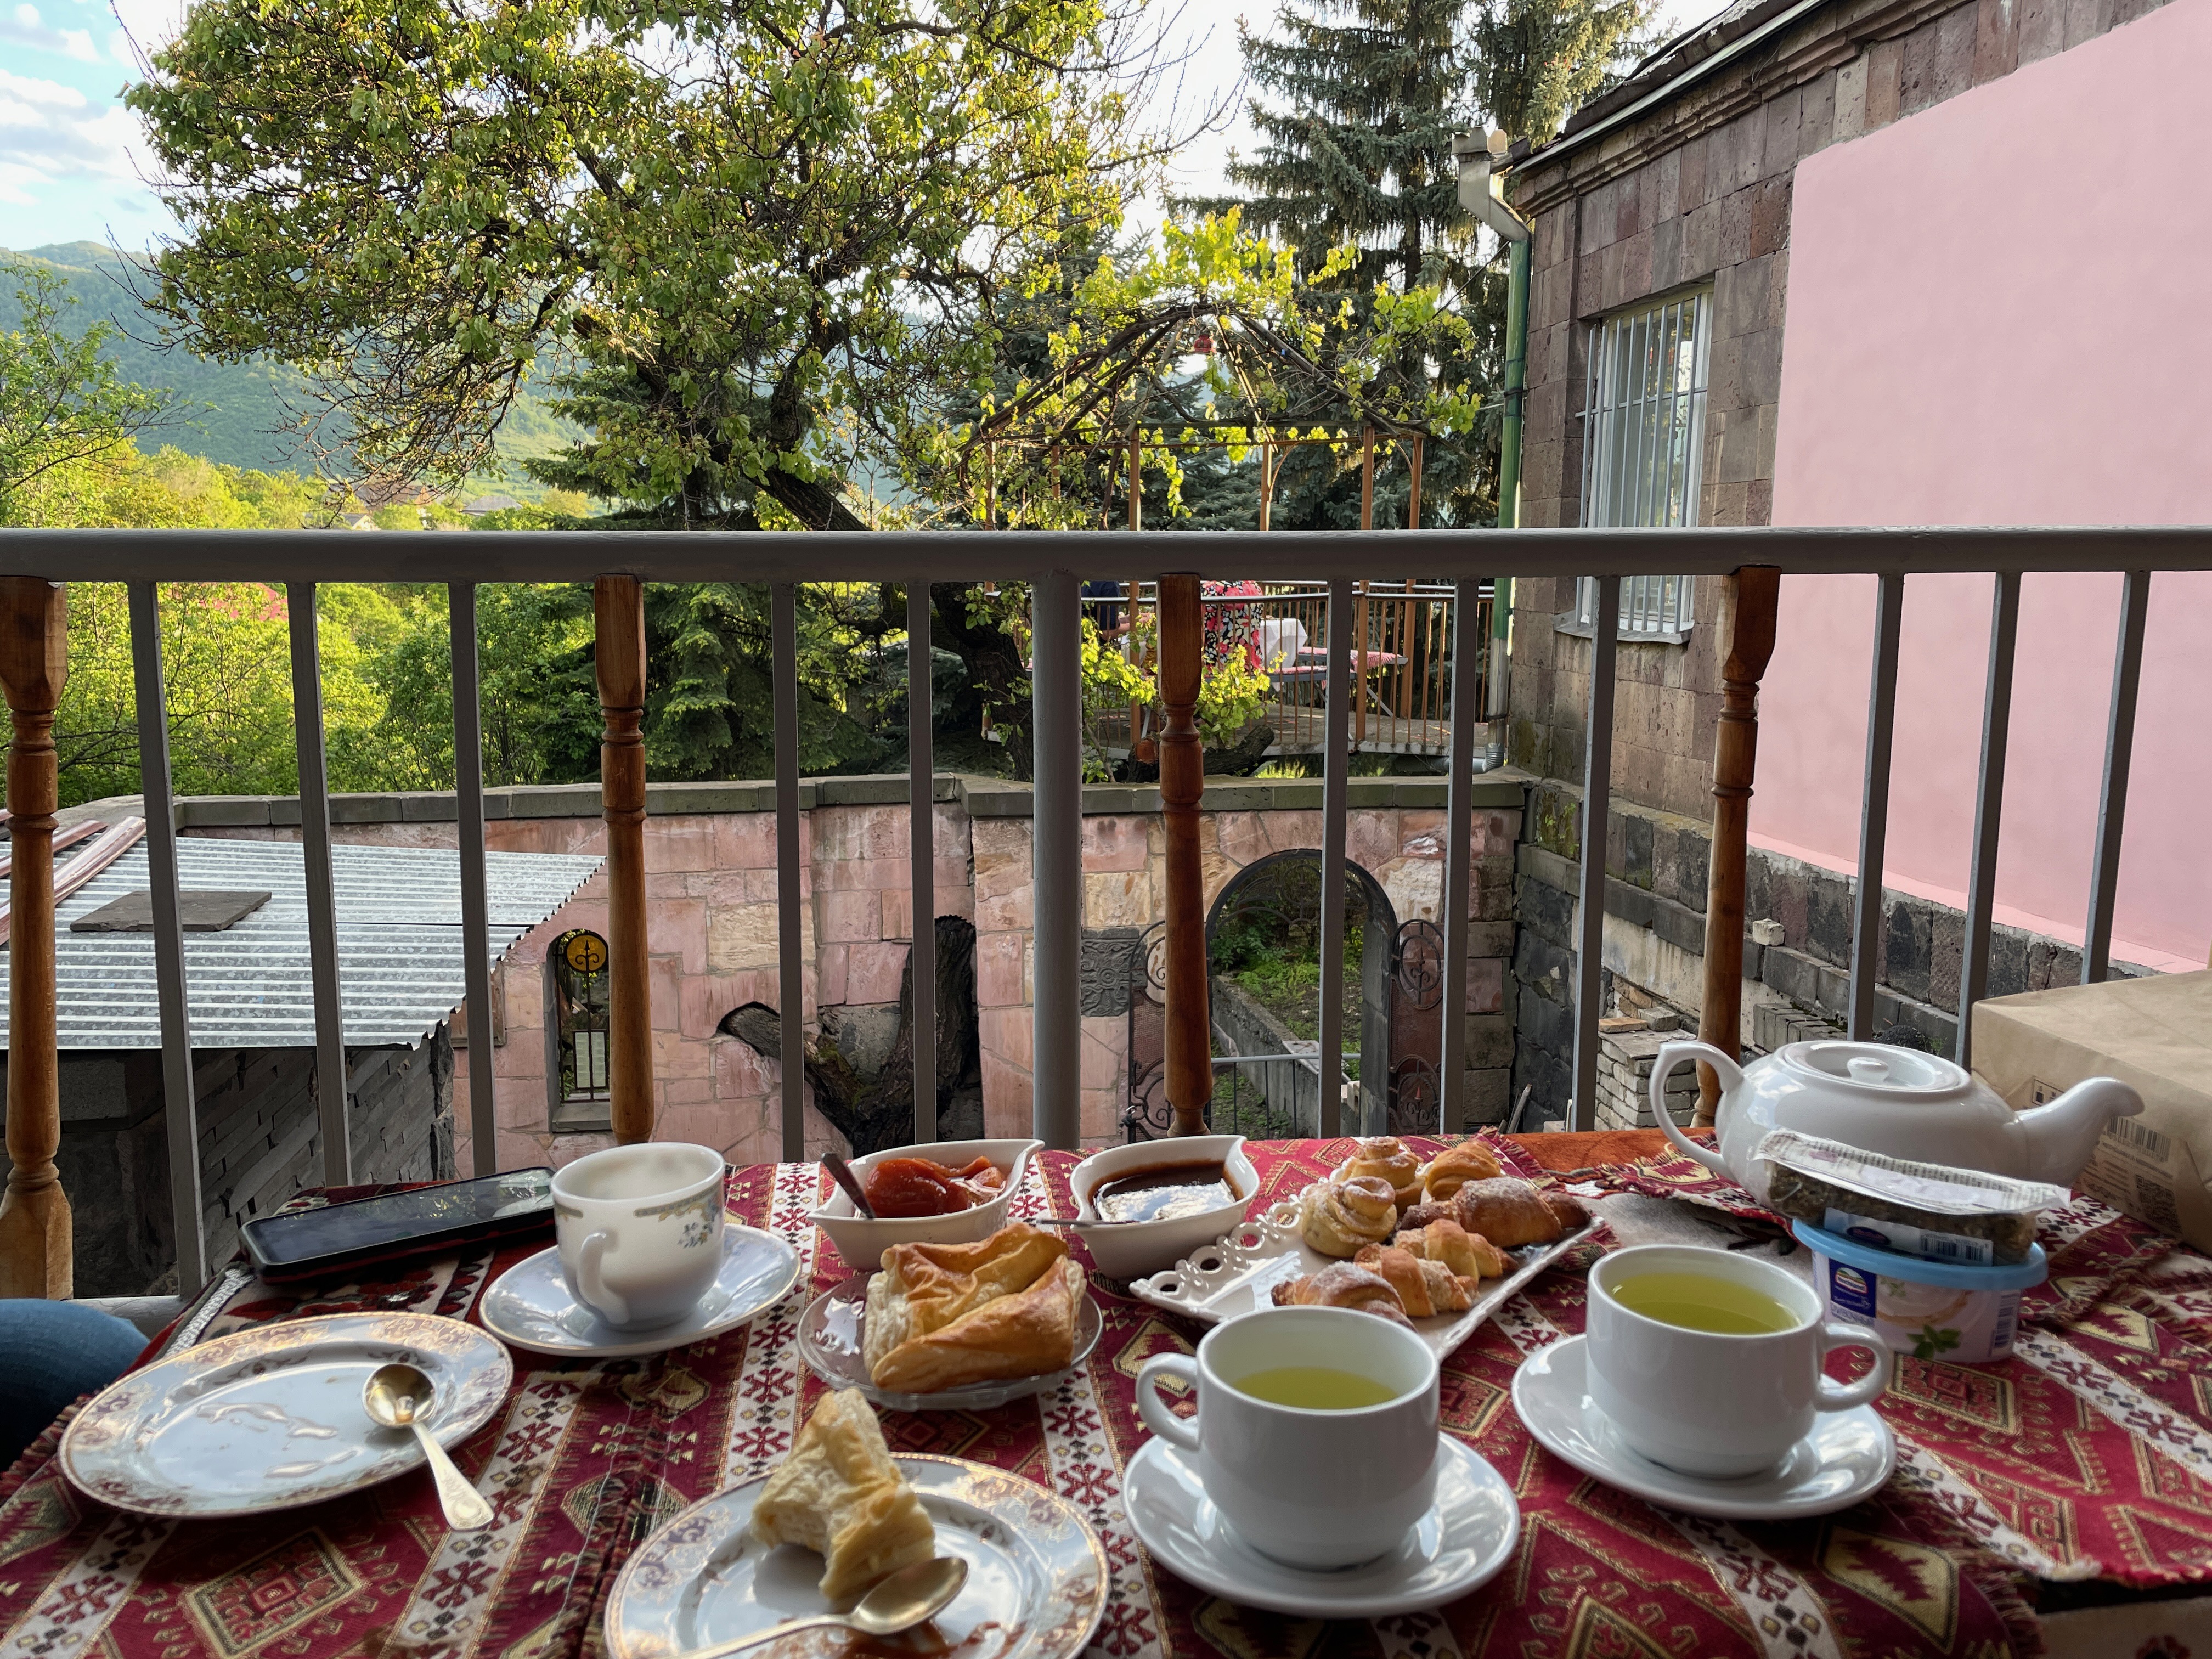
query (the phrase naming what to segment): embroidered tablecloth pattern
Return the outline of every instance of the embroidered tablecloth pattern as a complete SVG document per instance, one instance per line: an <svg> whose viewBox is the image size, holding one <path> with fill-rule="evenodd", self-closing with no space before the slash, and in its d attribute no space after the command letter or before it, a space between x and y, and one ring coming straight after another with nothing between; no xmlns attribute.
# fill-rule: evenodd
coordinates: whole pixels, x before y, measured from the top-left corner
<svg viewBox="0 0 2212 1659"><path fill-rule="evenodd" d="M2022 1587L2030 1578L2110 1577L2143 1586L2212 1580L2212 1261L2098 1206L2080 1205L2045 1233L2055 1268L2009 1364L1976 1370L1906 1359L1883 1408L1900 1437L1900 1474L1877 1498L1834 1517L1782 1526L1717 1522L1657 1510L1571 1471L1533 1443L1510 1405L1510 1376L1523 1355L1581 1328L1590 1245L1513 1298L1447 1364L1444 1420L1515 1484L1525 1518L1517 1556L1488 1588L1437 1613L1331 1625L1250 1612L1204 1595L1152 1565L1134 1543L1119 1505L1120 1474L1145 1436L1133 1413L1134 1374L1152 1353L1192 1346L1200 1328L1094 1284L1106 1331L1092 1361L1053 1394L989 1412L887 1415L893 1449L966 1456L1018 1472L1083 1504L1104 1540L1115 1574L1110 1607L1091 1652L1126 1659L1598 1659L1601 1656L1996 1656L2039 1650ZM802 1218L825 1186L813 1164L734 1171L730 1213L791 1238L805 1259L800 1291L742 1331L651 1359L572 1364L517 1352L517 1383L501 1411L457 1456L497 1510L494 1525L471 1535L447 1533L423 1474L315 1508L222 1523L145 1520L88 1502L62 1480L50 1431L0 1482L0 1659L228 1659L404 1655L546 1659L602 1653L604 1601L628 1553L689 1502L775 1467L822 1386L805 1374L795 1343L799 1310L848 1270ZM483 1286L535 1245L444 1261L308 1303L246 1281L204 1328L207 1335L258 1321L352 1308L412 1308L471 1318ZM1756 1206L1663 1158L1582 1176L1620 1190L1680 1191L1758 1224ZM1266 1202L1291 1194L1347 1154L1344 1140L1255 1146ZM1013 1206L1018 1214L1066 1213L1069 1155L1050 1153Z"/></svg>

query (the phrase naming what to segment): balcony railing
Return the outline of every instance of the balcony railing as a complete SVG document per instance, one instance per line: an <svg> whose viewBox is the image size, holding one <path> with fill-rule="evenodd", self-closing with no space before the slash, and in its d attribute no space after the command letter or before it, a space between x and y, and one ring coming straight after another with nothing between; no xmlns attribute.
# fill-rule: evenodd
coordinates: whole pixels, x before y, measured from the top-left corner
<svg viewBox="0 0 2212 1659"><path fill-rule="evenodd" d="M781 1006L803 1006L794 587L801 580L908 583L908 630L918 648L929 638L927 580L1026 580L1033 592L1035 1132L1052 1146L1078 1140L1083 815L1079 573L1139 568L1235 579L1255 569L1324 595L1322 893L1344 892L1347 763L1354 724L1358 577L1379 568L1435 572L1452 590L1449 707L1477 706L1490 576L1597 577L1583 810L1586 827L1607 821L1620 580L1633 574L1729 575L1766 593L1769 649L1774 572L1879 575L1850 1004L1852 1036L1871 1035L1900 623L1907 572L1996 573L1960 1022L1985 988L2020 580L2028 571L2125 573L2084 952L2085 978L2104 978L2108 964L2151 571L2212 569L2212 530L1859 530L1626 531L908 533L519 532L364 538L313 532L0 531L0 665L16 731L10 755L12 976L8 1127L14 1166L0 1231L0 1291L37 1294L58 1184L52 1162L58 1135L52 994L52 721L65 641L48 583L109 581L130 584L180 1289L206 1277L157 609L158 582L251 580L282 586L289 598L319 1077L345 1076L313 592L319 582L425 581L450 585L470 1051L492 1048L474 596L477 584L595 580L611 892L611 1089L617 1134L641 1139L652 1133L642 842L644 650L640 580L772 584ZM1747 638L1740 606L1715 793L1738 842L1730 895L1724 836L1717 833L1708 968L1742 935L1741 838L1753 698L1765 652ZM1589 1127L1595 1106L1606 835L1582 835L1572 1124ZM1473 720L1449 724L1443 1008L1466 1007ZM781 1125L787 1157L802 1152L802 1022L784 1020ZM1169 932L1197 930L1203 982L1202 918L1174 891L1176 823L1188 821L1194 846L1197 799L1163 787L1170 850ZM931 775L927 648L909 651L912 776ZM496 1156L490 1066L470 1068L471 1140L480 1168ZM325 1178L348 1180L347 1101L333 1090L320 1101ZM1456 1121L1466 1022L1446 1018L1441 1072L1443 1122ZM933 915L930 815L915 814L911 851L915 915ZM931 929L916 929L916 1027L933 1030ZM1325 907L1319 982L1342 982L1343 906ZM1345 1033L1337 998L1321 999L1322 1074L1339 1074ZM917 1067L915 1136L934 1136L934 1080ZM1212 1076L1202 1020L1188 1075ZM1322 1133L1340 1130L1335 1091L1323 1091Z"/></svg>

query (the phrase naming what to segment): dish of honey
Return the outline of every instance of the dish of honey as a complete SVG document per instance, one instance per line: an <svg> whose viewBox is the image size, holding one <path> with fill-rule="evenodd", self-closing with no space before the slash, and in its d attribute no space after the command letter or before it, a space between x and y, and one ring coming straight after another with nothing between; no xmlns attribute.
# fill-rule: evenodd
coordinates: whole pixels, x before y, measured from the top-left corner
<svg viewBox="0 0 2212 1659"><path fill-rule="evenodd" d="M1224 1162L1218 1159L1158 1165L1109 1177L1092 1190L1090 1206L1098 1219L1121 1222L1163 1221L1196 1215L1237 1203L1243 1196L1228 1174Z"/></svg>

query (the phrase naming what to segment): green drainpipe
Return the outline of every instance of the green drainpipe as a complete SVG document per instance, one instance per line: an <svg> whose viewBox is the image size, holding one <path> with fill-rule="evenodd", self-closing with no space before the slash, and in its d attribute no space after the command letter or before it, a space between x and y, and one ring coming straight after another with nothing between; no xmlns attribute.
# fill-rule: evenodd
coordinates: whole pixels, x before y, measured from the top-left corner
<svg viewBox="0 0 2212 1659"><path fill-rule="evenodd" d="M1500 529L1517 527L1522 443L1531 244L1525 235L1509 243L1509 279L1498 521ZM1495 577L1486 705L1496 720L1505 712L1508 684L1507 667L1512 599L1512 578L1502 574ZM1502 727L1497 738L1487 744L1487 765L1495 768L1505 761Z"/></svg>

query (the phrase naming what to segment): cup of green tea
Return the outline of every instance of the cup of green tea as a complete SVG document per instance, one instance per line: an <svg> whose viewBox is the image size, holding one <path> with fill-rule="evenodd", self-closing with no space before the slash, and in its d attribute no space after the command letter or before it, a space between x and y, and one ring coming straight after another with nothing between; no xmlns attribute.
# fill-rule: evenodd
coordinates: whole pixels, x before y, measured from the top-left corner
<svg viewBox="0 0 2212 1659"><path fill-rule="evenodd" d="M1305 1307L1263 1310L1214 1327L1194 1356L1168 1353L1149 1359L1136 1379L1136 1402L1146 1425L1191 1458L1206 1495L1228 1525L1254 1550L1291 1566L1323 1571L1372 1560L1398 1546L1433 1504L1439 1437L1439 1369L1434 1352L1410 1329L1350 1310ZM1196 1388L1197 1415L1187 1419L1171 1412L1158 1386L1172 1376Z"/></svg>
<svg viewBox="0 0 2212 1659"><path fill-rule="evenodd" d="M1870 1403L1888 1384L1893 1356L1881 1337L1868 1327L1826 1320L1813 1288L1774 1263L1716 1249L1647 1244L1605 1256L1590 1273L1587 1329L1590 1397L1631 1450L1665 1467L1698 1477L1739 1478L1771 1471L1810 1432L1817 1414ZM1823 1364L1831 1350L1854 1346L1869 1350L1875 1361L1867 1374L1846 1386L1826 1378Z"/></svg>

